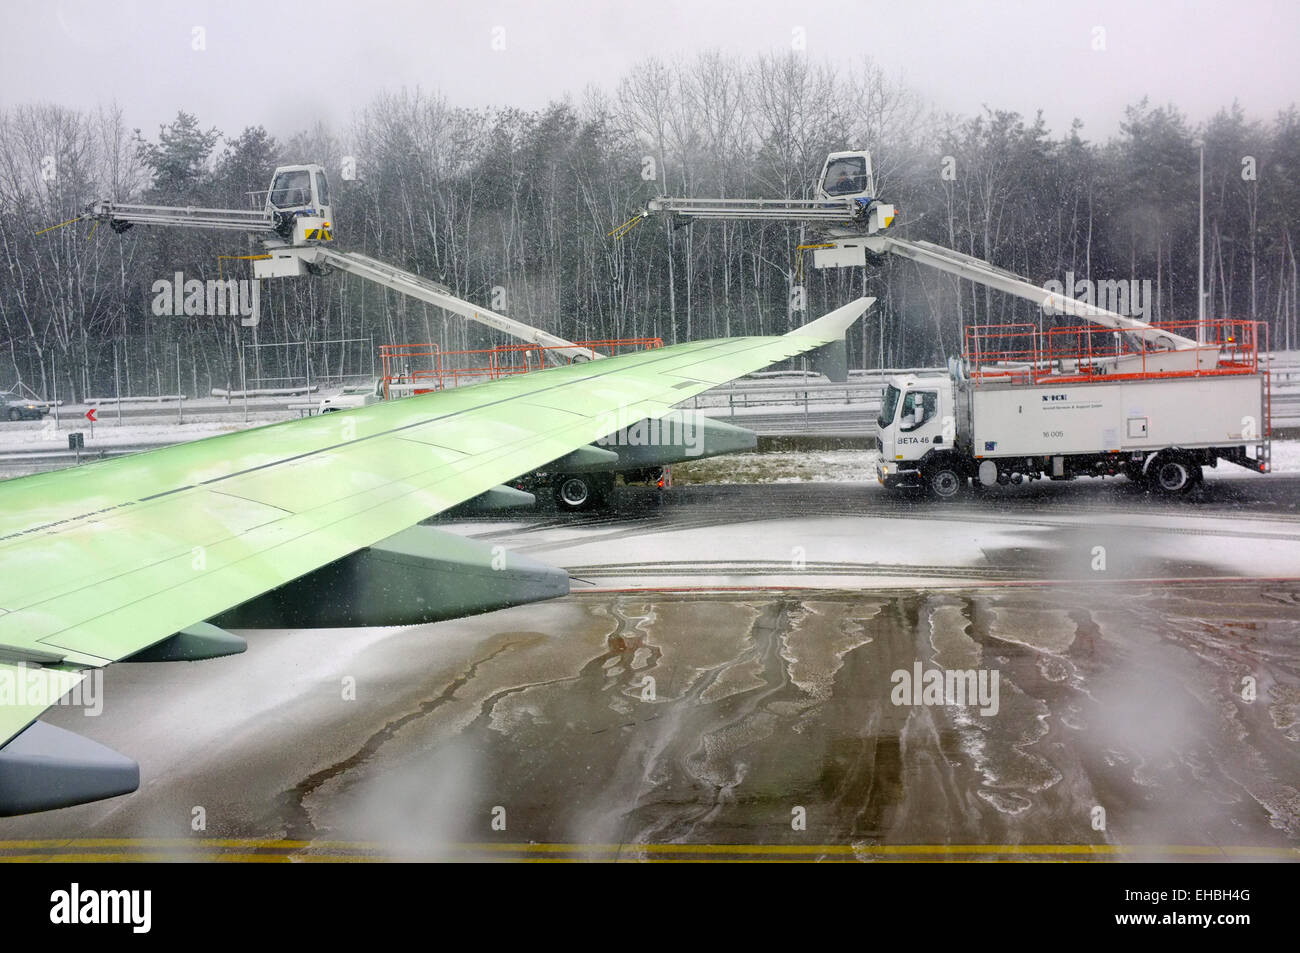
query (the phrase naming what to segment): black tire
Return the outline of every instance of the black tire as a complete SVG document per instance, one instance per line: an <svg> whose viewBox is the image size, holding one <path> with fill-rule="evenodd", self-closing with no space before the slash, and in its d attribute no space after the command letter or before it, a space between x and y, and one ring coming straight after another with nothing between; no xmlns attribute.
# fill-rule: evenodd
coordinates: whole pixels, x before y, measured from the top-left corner
<svg viewBox="0 0 1300 953"><path fill-rule="evenodd" d="M593 509L603 503L605 496L599 474L571 474L560 477L554 484L555 499L557 508L563 511L575 512Z"/></svg>
<svg viewBox="0 0 1300 953"><path fill-rule="evenodd" d="M22 416L21 410L17 408L9 408L7 416L10 421L19 421Z"/></svg>
<svg viewBox="0 0 1300 953"><path fill-rule="evenodd" d="M967 488L968 484L967 478L955 467L947 464L940 464L926 470L924 480L926 489L929 495L939 501L951 501L960 497Z"/></svg>
<svg viewBox="0 0 1300 953"><path fill-rule="evenodd" d="M1147 485L1151 491L1163 496L1176 496L1186 494L1202 480L1203 474L1199 464L1177 457L1165 457L1154 460L1148 468L1146 475Z"/></svg>

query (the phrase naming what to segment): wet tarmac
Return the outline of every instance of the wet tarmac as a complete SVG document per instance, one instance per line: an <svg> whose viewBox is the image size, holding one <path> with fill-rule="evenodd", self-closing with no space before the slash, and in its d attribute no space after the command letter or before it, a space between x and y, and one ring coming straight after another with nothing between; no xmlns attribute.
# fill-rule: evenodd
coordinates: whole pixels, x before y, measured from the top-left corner
<svg viewBox="0 0 1300 953"><path fill-rule="evenodd" d="M383 858L736 860L1061 859L1300 860L1300 529L1295 480L1211 486L1198 501L1165 504L1111 485L1060 496L1056 487L944 507L897 500L867 486L680 487L667 498L628 492L615 515L543 515L448 523L446 527L570 569L576 578L570 598L437 625L399 629L251 632L246 655L207 663L110 667L102 717L55 709L47 720L86 734L141 761L142 790L123 799L0 822L0 857L106 859L157 857L266 860Z"/></svg>

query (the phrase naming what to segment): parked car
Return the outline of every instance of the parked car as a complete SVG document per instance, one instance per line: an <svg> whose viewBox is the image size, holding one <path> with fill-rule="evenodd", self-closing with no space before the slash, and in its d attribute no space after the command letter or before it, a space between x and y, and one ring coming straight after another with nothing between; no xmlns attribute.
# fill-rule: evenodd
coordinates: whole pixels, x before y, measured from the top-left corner
<svg viewBox="0 0 1300 953"><path fill-rule="evenodd" d="M3 404L2 418L9 421L30 420L39 420L50 412L47 405L21 400L5 400Z"/></svg>

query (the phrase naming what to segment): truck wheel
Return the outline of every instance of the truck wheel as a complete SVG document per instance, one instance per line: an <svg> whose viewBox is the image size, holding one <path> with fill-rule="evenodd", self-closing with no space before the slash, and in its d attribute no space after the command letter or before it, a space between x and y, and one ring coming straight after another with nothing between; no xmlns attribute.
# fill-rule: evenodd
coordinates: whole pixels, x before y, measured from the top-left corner
<svg viewBox="0 0 1300 953"><path fill-rule="evenodd" d="M8 419L11 421L18 421L21 417L21 411L17 408L10 408L8 411Z"/></svg>
<svg viewBox="0 0 1300 953"><path fill-rule="evenodd" d="M592 509L604 504L613 488L613 478L612 474L591 473L562 476L555 484L555 498L557 507L562 510L574 512Z"/></svg>
<svg viewBox="0 0 1300 953"><path fill-rule="evenodd" d="M593 488L588 480L584 476L564 476L555 486L555 495L557 506L567 511L579 511L592 505L594 495Z"/></svg>
<svg viewBox="0 0 1300 953"><path fill-rule="evenodd" d="M925 484L929 494L941 501L950 501L960 496L967 486L967 480L956 468L949 466L941 466L929 471L926 476Z"/></svg>
<svg viewBox="0 0 1300 953"><path fill-rule="evenodd" d="M1147 477L1150 488L1161 495L1170 496L1180 495L1190 491L1192 487L1202 479L1202 471L1200 465L1176 458L1165 458L1154 461L1148 470Z"/></svg>

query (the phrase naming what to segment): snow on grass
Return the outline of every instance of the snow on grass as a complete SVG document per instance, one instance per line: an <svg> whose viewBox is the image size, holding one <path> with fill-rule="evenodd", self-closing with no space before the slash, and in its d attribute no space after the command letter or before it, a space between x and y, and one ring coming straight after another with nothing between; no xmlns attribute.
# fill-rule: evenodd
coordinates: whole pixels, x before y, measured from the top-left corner
<svg viewBox="0 0 1300 953"><path fill-rule="evenodd" d="M835 482L840 483L876 483L875 468L879 454L874 450L834 450L830 451L802 451L734 454L671 465L674 485L695 484Z"/></svg>
<svg viewBox="0 0 1300 953"><path fill-rule="evenodd" d="M175 421L146 423L124 422L120 427L111 419L100 418L92 429L89 421L63 418L55 429L51 417L40 422L6 423L0 430L0 453L67 451L67 434L75 432L83 433L87 452L100 448L148 444L162 446L209 437L276 422L285 419L283 415L251 415L248 422L196 417L179 424Z"/></svg>

